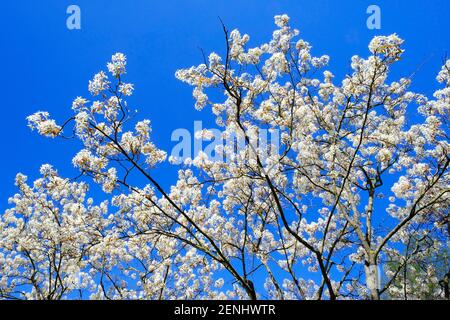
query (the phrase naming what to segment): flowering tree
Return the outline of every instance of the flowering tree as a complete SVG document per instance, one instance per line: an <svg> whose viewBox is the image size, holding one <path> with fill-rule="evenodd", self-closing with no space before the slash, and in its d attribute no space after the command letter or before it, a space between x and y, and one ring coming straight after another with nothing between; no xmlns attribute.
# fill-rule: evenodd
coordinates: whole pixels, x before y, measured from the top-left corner
<svg viewBox="0 0 450 320"><path fill-rule="evenodd" d="M402 55L402 40L396 35L375 37L369 44L370 55L366 58L352 56L350 73L339 84L326 68L329 56L313 57L309 43L297 38L299 32L289 26L288 15L275 16L276 29L270 42L248 49L249 36L224 28L226 53L223 58L212 52L201 65L177 71L176 77L192 86L196 109L211 108L221 132L215 139L214 157L202 151L193 159L183 159L176 182L167 190L154 178L153 169L166 159L166 154L152 142L150 120L137 121L124 99L133 93L133 85L122 81L126 70L126 57L118 52L107 66L112 78L102 71L88 83L94 102L78 96L73 103L74 116L59 125L44 111L28 116L29 127L48 137L64 136L73 122L73 133L84 145L72 160L83 177L89 177L111 196L111 200L96 206L91 198L86 200L87 184L61 178L49 164L41 168L42 177L29 186L25 176L18 174L16 183L20 192L11 199L13 207L0 217L0 296L7 298L189 299L204 298L276 299L415 298L448 298L448 260L450 185L449 164L450 59L446 61L437 78L443 86L431 98L409 91L410 77L388 82L389 71ZM279 140L256 144L254 137L262 130L279 133ZM217 143L232 135L244 141L242 145ZM212 139L212 130L203 130L198 136ZM169 160L175 164L181 160L172 155ZM421 115L413 119L414 108Z"/></svg>

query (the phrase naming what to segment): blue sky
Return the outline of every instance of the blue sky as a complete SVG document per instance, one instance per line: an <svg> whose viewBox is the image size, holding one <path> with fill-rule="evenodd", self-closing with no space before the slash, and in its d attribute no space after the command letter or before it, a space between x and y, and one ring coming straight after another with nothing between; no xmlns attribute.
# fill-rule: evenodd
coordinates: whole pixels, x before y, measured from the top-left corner
<svg viewBox="0 0 450 320"><path fill-rule="evenodd" d="M107 0L16 0L2 2L2 14L0 18L0 28L2 72L1 83L2 89L0 139L3 154L0 158L0 210L6 209L8 197L14 194L14 176L18 171L36 179L41 163L51 163L65 176L72 177L77 174L71 165L71 158L80 148L76 141L53 140L41 137L26 127L26 116L38 110L47 110L60 122L71 115L71 102L78 94L88 97L87 83L96 72L105 68L105 62L117 51L127 54L129 67L126 81L134 83L136 91L128 104L140 110L140 117L152 119L153 137L159 147L168 151L175 143L170 141L171 132L178 127L192 129L194 120L210 119L207 109L201 113L194 110L191 88L175 79L174 73L177 69L201 63L200 47L207 51L223 52L223 35L218 16L230 29L237 28L251 36L251 45L256 45L269 39L274 26L273 19L274 14L287 13L291 18L292 25L300 29L301 36L312 44L314 55L328 54L331 58L330 69L340 78L348 72L350 57L355 54L366 56L368 43L374 35L397 32L406 42L404 59L393 69L393 76L408 75L420 66L413 88L429 95L436 86L434 79L450 43L448 12L450 5L449 0L419 1L343 0L339 1L321 0L248 0L213 1L209 0L165 1L135 0L129 1ZM382 24L381 30L369 30L366 26L366 8L371 4L380 5ZM81 7L81 30L68 30L66 26L66 9L71 3ZM167 186L173 180L175 169L158 171L157 176Z"/></svg>

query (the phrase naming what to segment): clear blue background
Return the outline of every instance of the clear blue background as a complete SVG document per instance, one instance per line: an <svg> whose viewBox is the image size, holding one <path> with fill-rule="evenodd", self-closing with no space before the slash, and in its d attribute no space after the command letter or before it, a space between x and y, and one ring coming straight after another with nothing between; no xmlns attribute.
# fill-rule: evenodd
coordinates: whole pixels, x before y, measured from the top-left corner
<svg viewBox="0 0 450 320"><path fill-rule="evenodd" d="M152 119L153 137L159 147L169 151L174 144L170 139L171 131L180 127L192 130L194 120L210 119L207 109L202 114L194 110L191 88L175 79L174 74L176 69L202 63L199 46L207 52L215 51L223 54L224 44L222 29L218 19L219 15L230 29L237 28L251 36L251 45L257 45L269 39L274 26L273 19L274 14L287 13L291 18L292 25L299 29L302 37L313 45L315 55L327 54L331 56L330 69L339 79L349 71L349 58L355 54L366 56L368 43L374 35L397 32L404 39L406 52L403 59L393 70L393 76L408 75L418 69L413 88L428 95L437 87L434 78L449 47L450 0L421 1L341 0L293 0L289 1L259 0L232 0L222 1L200 0L179 1L169 0L160 1L140 0L121 1L115 0L11 0L2 2L0 21L1 58L0 193L0 210L7 208L7 198L15 193L14 176L18 171L36 179L41 163L51 163L65 176L74 177L76 172L71 165L71 159L80 147L77 141L54 140L41 137L26 127L26 116L38 110L47 110L60 122L71 115L71 102L78 95L88 96L87 83L96 72L105 68L105 62L117 51L127 54L129 67L126 81L135 83L136 93L129 101L130 106L140 109L140 117ZM382 30L369 30L366 26L366 9L372 3L381 7ZM66 8L74 3L81 8L81 30L67 30L66 25ZM173 181L175 170L165 167L156 174L166 187Z"/></svg>

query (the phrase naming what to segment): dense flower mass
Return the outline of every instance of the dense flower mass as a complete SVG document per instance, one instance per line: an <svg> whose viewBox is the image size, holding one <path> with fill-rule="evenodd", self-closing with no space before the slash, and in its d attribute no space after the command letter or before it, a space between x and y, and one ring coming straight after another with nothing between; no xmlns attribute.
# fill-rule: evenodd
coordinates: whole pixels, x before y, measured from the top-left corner
<svg viewBox="0 0 450 320"><path fill-rule="evenodd" d="M260 156L272 146L247 143L240 148L217 146L215 152L224 155L223 160L212 159L203 151L179 167L178 178L168 190L155 179L153 169L166 160L166 153L154 145L150 120L138 121L124 99L133 93L133 85L122 81L126 71L126 56L117 52L107 66L111 79L104 70L95 75L88 85L93 101L78 96L72 104L74 115L60 126L44 111L28 117L29 127L48 137L62 136L66 127L73 123L73 132L83 145L71 162L82 174L101 186L111 200L97 205L87 195L87 183L63 179L49 164L41 168L42 177L29 186L24 175L17 175L18 193L10 199L12 208L0 216L0 297L42 299L80 298L103 299L378 299L448 299L449 278L448 267L450 187L449 162L450 60L446 61L436 77L441 86L431 98L410 90L411 78L389 79L390 70L404 52L401 40L396 34L376 37L369 43L369 57L352 56L349 72L340 82L327 68L329 56L314 56L310 43L298 38L299 31L291 27L287 15L275 16L276 29L267 43L250 48L250 35L225 29L226 57L212 52L202 64L177 71L175 77L193 87L196 110L211 110L224 136L240 136L248 143L258 130L279 131L281 147L264 158ZM194 135L199 139L212 140L212 130L203 129Z"/></svg>
<svg viewBox="0 0 450 320"><path fill-rule="evenodd" d="M20 192L9 200L15 206L0 217L0 286L0 294L5 298L50 299L59 299L83 289L94 294L100 290L99 284L94 280L96 275L95 267L103 268L101 254L95 253L102 245L103 237L111 232L106 229L111 223L106 216L108 203L103 203L98 206L93 205L92 199L86 199L87 185L83 183L77 183L61 178L50 165L42 165L41 170L42 177L28 185L26 176L17 174L16 184ZM88 247L91 255L85 255Z"/></svg>
<svg viewBox="0 0 450 320"><path fill-rule="evenodd" d="M36 129L41 135L49 137L55 137L61 132L61 127L56 124L55 120L49 118L49 112L36 112L36 113L27 117L28 125L32 130Z"/></svg>

